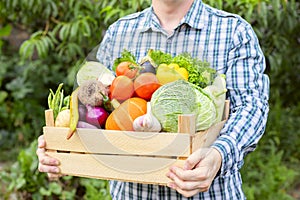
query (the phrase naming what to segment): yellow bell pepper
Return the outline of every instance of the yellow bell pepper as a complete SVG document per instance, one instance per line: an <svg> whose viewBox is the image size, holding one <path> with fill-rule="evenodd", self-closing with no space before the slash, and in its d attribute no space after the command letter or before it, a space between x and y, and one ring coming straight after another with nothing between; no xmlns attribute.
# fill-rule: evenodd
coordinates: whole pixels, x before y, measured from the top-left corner
<svg viewBox="0 0 300 200"><path fill-rule="evenodd" d="M161 84L164 84L175 81L179 79L183 79L187 81L188 79L188 73L186 69L181 67L177 64L176 63L172 63L168 65L166 64L160 64L157 69L156 75L158 80Z"/></svg>
<svg viewBox="0 0 300 200"><path fill-rule="evenodd" d="M185 68L181 67L177 64L176 63L172 63L167 66L173 69L180 74L183 78L183 79L187 81L188 79L188 72Z"/></svg>

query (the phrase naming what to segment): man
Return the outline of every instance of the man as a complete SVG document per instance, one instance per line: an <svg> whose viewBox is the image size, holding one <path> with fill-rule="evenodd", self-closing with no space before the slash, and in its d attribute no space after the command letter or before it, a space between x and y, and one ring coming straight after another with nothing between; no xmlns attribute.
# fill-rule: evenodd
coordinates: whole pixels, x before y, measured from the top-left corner
<svg viewBox="0 0 300 200"><path fill-rule="evenodd" d="M264 133L268 111L269 78L264 74L265 66L265 61L256 36L250 25L239 16L215 9L210 7L199 0L152 0L152 6L144 11L127 16L119 20L110 26L99 48L97 55L98 60L111 69L114 59L120 56L122 51L126 49L132 52L138 60L145 56L148 49L158 49L174 55L188 51L192 56L209 62L218 72L226 75L227 96L231 104L229 118L218 138L210 148L205 150L200 149L188 157L183 169L173 166L167 175L170 179L169 187L113 181L110 182L111 196L115 199L184 199L189 196L193 199L246 199L242 190L242 182L239 170L242 166L244 157L255 149L258 142ZM37 152L40 161L38 169L42 172L48 172L50 177L59 177L58 161L46 155L44 150L45 142L41 136Z"/></svg>

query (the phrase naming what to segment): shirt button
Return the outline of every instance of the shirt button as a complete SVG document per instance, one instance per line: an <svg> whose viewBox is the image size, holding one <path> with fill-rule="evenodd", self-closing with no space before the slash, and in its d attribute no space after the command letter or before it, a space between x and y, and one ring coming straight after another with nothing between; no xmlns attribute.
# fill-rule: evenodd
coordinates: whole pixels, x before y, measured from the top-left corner
<svg viewBox="0 0 300 200"><path fill-rule="evenodd" d="M173 41L171 39L167 39L167 43L171 43Z"/></svg>

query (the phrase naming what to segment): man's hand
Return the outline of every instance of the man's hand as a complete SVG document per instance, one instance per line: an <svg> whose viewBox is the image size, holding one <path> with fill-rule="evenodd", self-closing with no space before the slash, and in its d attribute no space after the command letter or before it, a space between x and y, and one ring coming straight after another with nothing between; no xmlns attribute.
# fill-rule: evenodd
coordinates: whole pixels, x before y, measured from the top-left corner
<svg viewBox="0 0 300 200"><path fill-rule="evenodd" d="M50 180L56 180L63 175L60 174L59 164L59 162L58 160L47 155L45 152L46 143L42 134L38 139L38 147L36 151L39 161L38 170L41 172L45 172L47 173Z"/></svg>
<svg viewBox="0 0 300 200"><path fill-rule="evenodd" d="M167 175L173 182L168 183L168 186L176 190L184 196L186 197L190 197L200 192L206 192L210 188L211 184L219 170L221 166L222 160L221 154L217 150L213 148L201 148L189 156L186 161L183 168L172 166L167 174Z"/></svg>

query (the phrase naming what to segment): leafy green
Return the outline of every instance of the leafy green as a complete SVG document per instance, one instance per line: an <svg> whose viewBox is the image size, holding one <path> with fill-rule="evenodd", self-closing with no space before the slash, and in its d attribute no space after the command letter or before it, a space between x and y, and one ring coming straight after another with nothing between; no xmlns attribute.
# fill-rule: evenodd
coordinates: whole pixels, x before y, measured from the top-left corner
<svg viewBox="0 0 300 200"><path fill-rule="evenodd" d="M112 71L111 71L105 66L99 62L91 61L85 61L78 71L76 75L76 81L74 86L78 86L82 85L85 81L95 79L93 80L98 80L102 82L105 86L111 85L112 82L115 77Z"/></svg>
<svg viewBox="0 0 300 200"><path fill-rule="evenodd" d="M164 52L160 50L149 49L146 56L141 60L141 63L148 61L152 64L152 66L156 68L157 67L161 64L167 64L175 63L184 68L188 71L189 76L188 81L200 87L200 88L204 88L209 85L211 85L217 73L215 69L211 68L209 63L196 58L194 58L188 53L182 53L174 57L173 58L171 54Z"/></svg>
<svg viewBox="0 0 300 200"><path fill-rule="evenodd" d="M217 117L217 109L216 105L214 101L208 94L204 92L204 90L197 86L193 84L189 84L191 85L195 88L196 98L197 111L196 114L197 117L196 122L196 130L198 131L207 129L215 123L216 123ZM224 102L223 100L223 104L224 106Z"/></svg>
<svg viewBox="0 0 300 200"><path fill-rule="evenodd" d="M213 100L217 110L217 118L216 122L220 122L222 120L224 108L224 105L226 97L226 93L227 91L226 86L225 75L223 74L218 74L211 85L208 86L203 89Z"/></svg>
<svg viewBox="0 0 300 200"><path fill-rule="evenodd" d="M202 88L204 88L209 85L213 83L212 82L217 73L215 69L211 68L209 63L196 58L194 58L188 53L183 53L174 57L171 62L176 63L181 67L185 68L188 72L189 76L188 81Z"/></svg>
<svg viewBox="0 0 300 200"><path fill-rule="evenodd" d="M194 114L197 116L196 129L199 130L204 130L208 128L215 122L216 116L216 109L213 100L200 88L186 81L182 80L179 80L166 84L162 86L154 92L150 101L153 115L158 119L162 126L163 131L170 132L177 132L178 115L183 114Z"/></svg>
<svg viewBox="0 0 300 200"><path fill-rule="evenodd" d="M177 118L179 114L190 114L195 113L196 107L196 96L195 91L187 82L182 80L178 80L164 85L157 89L153 94L150 102L153 115L158 119L162 126L163 131L170 132L177 132L177 128L178 120Z"/></svg>
<svg viewBox="0 0 300 200"><path fill-rule="evenodd" d="M152 64L152 66L156 68L157 67L161 64L170 64L172 59L172 58L171 54L166 53L160 50L149 49L146 56L142 59L141 63L148 61Z"/></svg>
<svg viewBox="0 0 300 200"><path fill-rule="evenodd" d="M114 63L112 68L114 72L115 71L119 63L127 61L130 62L135 65L138 65L136 61L136 57L129 51L125 49L124 49L121 54L121 57L118 58L114 60Z"/></svg>

